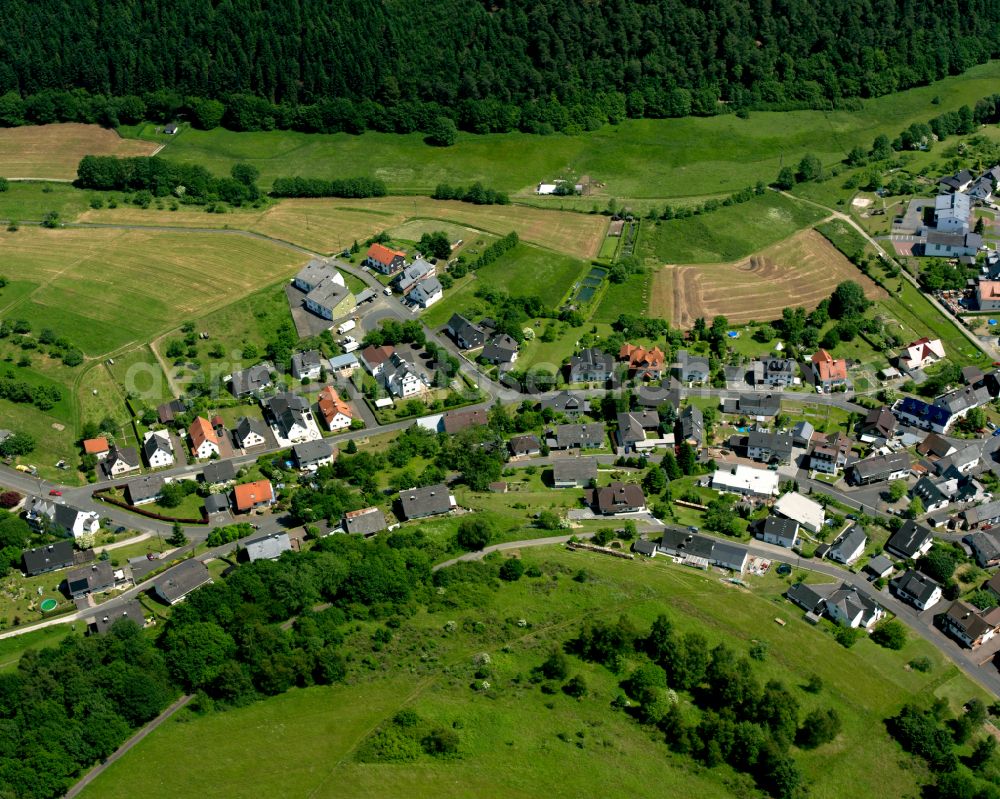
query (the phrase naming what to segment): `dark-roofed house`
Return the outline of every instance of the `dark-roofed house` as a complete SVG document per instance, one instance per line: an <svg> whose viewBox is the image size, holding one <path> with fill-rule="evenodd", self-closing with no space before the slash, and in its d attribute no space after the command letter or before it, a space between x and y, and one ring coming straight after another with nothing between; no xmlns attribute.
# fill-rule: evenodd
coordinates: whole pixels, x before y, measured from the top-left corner
<svg viewBox="0 0 1000 799"><path fill-rule="evenodd" d="M842 533L833 543L828 551L827 556L833 560L849 565L859 558L863 553L868 540L864 529L858 525L853 524Z"/></svg>
<svg viewBox="0 0 1000 799"><path fill-rule="evenodd" d="M162 468L174 464L174 454L168 431L148 431L145 435L142 450L147 463L150 468Z"/></svg>
<svg viewBox="0 0 1000 799"><path fill-rule="evenodd" d="M878 455L856 462L848 468L848 480L855 485L868 485L873 483L900 479L904 479L909 475L911 463L909 454L906 450L886 455Z"/></svg>
<svg viewBox="0 0 1000 799"><path fill-rule="evenodd" d="M590 404L585 396L566 391L562 391L554 395L542 398L540 402L540 410L544 411L549 409L556 413L560 413L570 417L576 417L590 411Z"/></svg>
<svg viewBox="0 0 1000 799"><path fill-rule="evenodd" d="M606 383L612 380L615 374L615 359L611 354L595 348L587 348L571 358L569 365L569 383Z"/></svg>
<svg viewBox="0 0 1000 799"><path fill-rule="evenodd" d="M301 396L290 393L282 393L269 399L265 404L269 416L285 438L294 441L303 439L310 435L309 423L312 419L312 412L308 400Z"/></svg>
<svg viewBox="0 0 1000 799"><path fill-rule="evenodd" d="M51 544L22 551L22 558L25 574L30 577L60 569L71 567L74 563L74 548L72 542L67 540L62 540Z"/></svg>
<svg viewBox="0 0 1000 799"><path fill-rule="evenodd" d="M141 628L145 625L145 619L143 607L138 600L132 599L121 605L111 608L100 607L96 609L96 616L88 620L88 633L102 635L108 632L116 622L123 620L131 621Z"/></svg>
<svg viewBox="0 0 1000 799"><path fill-rule="evenodd" d="M461 349L473 349L483 346L486 334L482 327L472 322L465 317L457 313L452 315L447 326L447 331L451 337Z"/></svg>
<svg viewBox="0 0 1000 799"><path fill-rule="evenodd" d="M244 416L239 420L235 429L235 437L241 448L246 449L264 445L267 441L267 428L263 421L259 419Z"/></svg>
<svg viewBox="0 0 1000 799"><path fill-rule="evenodd" d="M25 518L34 528L48 532L54 532L69 535L76 539L97 533L100 528L100 515L93 511L84 511L65 504L61 500L57 502L48 498L38 497L27 502Z"/></svg>
<svg viewBox="0 0 1000 799"><path fill-rule="evenodd" d="M771 515L765 520L756 537L766 542L790 548L794 547L798 541L799 524L794 520Z"/></svg>
<svg viewBox="0 0 1000 799"><path fill-rule="evenodd" d="M442 420L444 432L452 435L471 427L480 427L488 424L489 418L487 410L482 408L475 409L446 411L443 415Z"/></svg>
<svg viewBox="0 0 1000 799"><path fill-rule="evenodd" d="M1000 531L991 529L992 530L980 530L965 538L972 550L978 564L984 568L1000 565Z"/></svg>
<svg viewBox="0 0 1000 799"><path fill-rule="evenodd" d="M780 411L780 396L769 394L740 394L737 399L726 398L723 403L723 412L730 414L740 414L751 416L760 421L776 416Z"/></svg>
<svg viewBox="0 0 1000 799"><path fill-rule="evenodd" d="M140 469L141 463L137 449L130 447L124 447L112 446L107 456L101 463L101 467L108 478L114 478L126 473Z"/></svg>
<svg viewBox="0 0 1000 799"><path fill-rule="evenodd" d="M901 599L922 611L931 607L942 599L942 590L940 585L928 576L913 570L908 570L892 580L890 584L896 595Z"/></svg>
<svg viewBox="0 0 1000 799"><path fill-rule="evenodd" d="M856 628L870 629L885 615L885 611L876 601L860 591L854 586L844 582L825 600L825 610L832 620L841 625Z"/></svg>
<svg viewBox="0 0 1000 799"><path fill-rule="evenodd" d="M344 529L351 534L358 534L368 537L387 529L387 524L382 510L377 507L370 507L358 510L346 512L343 518Z"/></svg>
<svg viewBox="0 0 1000 799"><path fill-rule="evenodd" d="M658 412L647 410L619 413L617 417L617 425L616 438L619 451L624 454L630 454L636 452L647 452L657 447L672 443L672 437L668 439L659 434L660 420Z"/></svg>
<svg viewBox="0 0 1000 799"><path fill-rule="evenodd" d="M658 409L667 404L676 410L680 404L680 392L678 388L673 388L663 385L658 386L654 384L642 384L634 388L633 396L638 406L642 408Z"/></svg>
<svg viewBox="0 0 1000 799"><path fill-rule="evenodd" d="M639 485L632 483L612 482L607 487L585 490L585 501L591 506L595 513L603 515L613 515L642 512L646 509L646 500L642 489Z"/></svg>
<svg viewBox="0 0 1000 799"><path fill-rule="evenodd" d="M793 385L796 379L797 365L795 360L790 358L765 358L752 361L749 372L749 382L753 385L758 386L787 387Z"/></svg>
<svg viewBox="0 0 1000 799"><path fill-rule="evenodd" d="M236 470L234 464L229 460L219 460L206 464L202 470L202 474L204 481L207 485L216 485L228 483L236 479Z"/></svg>
<svg viewBox="0 0 1000 799"><path fill-rule="evenodd" d="M547 443L550 448L560 450L598 448L605 446L606 441L604 423L586 423L584 424L567 424L557 425L554 430L550 431L547 436Z"/></svg>
<svg viewBox="0 0 1000 799"><path fill-rule="evenodd" d="M270 363L265 362L233 373L230 378L230 387L233 394L237 397L256 395L272 385L271 374L274 370Z"/></svg>
<svg viewBox="0 0 1000 799"><path fill-rule="evenodd" d="M879 578L884 578L892 572L894 567L892 560L884 554L880 554L873 557L865 566L863 570Z"/></svg>
<svg viewBox="0 0 1000 799"><path fill-rule="evenodd" d="M516 361L519 353L519 343L507 333L495 335L487 342L482 351L480 358L487 363L498 365L501 369L508 367Z"/></svg>
<svg viewBox="0 0 1000 799"><path fill-rule="evenodd" d="M710 366L707 357L691 354L685 348L677 351L677 361L672 365L672 370L678 380L684 383L700 383L708 380L710 373Z"/></svg>
<svg viewBox="0 0 1000 799"><path fill-rule="evenodd" d="M421 518L448 513L457 508L457 504L447 485L442 483L424 487L404 489L399 492L399 498L404 517L408 520Z"/></svg>
<svg viewBox="0 0 1000 799"><path fill-rule="evenodd" d="M533 457L541 454L541 442L539 438L532 434L513 436L508 444L512 459L516 459Z"/></svg>
<svg viewBox="0 0 1000 799"><path fill-rule="evenodd" d="M323 439L318 439L293 445L292 451L294 459L300 469L314 469L334 462L336 455L336 449L333 444Z"/></svg>
<svg viewBox="0 0 1000 799"><path fill-rule="evenodd" d="M870 410L860 425L859 431L863 439L873 440L879 438L888 440L894 436L897 423L895 417L887 406L882 406Z"/></svg>
<svg viewBox="0 0 1000 799"><path fill-rule="evenodd" d="M288 536L285 532L277 533L277 532L256 537L242 542L242 546L250 562L261 560L275 560L284 552L293 550Z"/></svg>
<svg viewBox="0 0 1000 799"><path fill-rule="evenodd" d="M967 647L975 649L993 638L1000 629L1000 608L996 608L986 611L981 611L967 602L959 600L953 603L941 618L941 624L943 629Z"/></svg>
<svg viewBox="0 0 1000 799"><path fill-rule="evenodd" d="M889 538L885 546L886 551L899 558L916 560L923 555L930 549L933 542L933 534L930 530L911 519L904 522L900 529Z"/></svg>
<svg viewBox="0 0 1000 799"><path fill-rule="evenodd" d="M791 585L786 592L786 597L796 605L806 611L812 621L817 622L824 611L826 599L833 594L837 587L834 583L814 584L807 584L804 582Z"/></svg>
<svg viewBox="0 0 1000 799"><path fill-rule="evenodd" d="M905 397L895 408L895 414L900 420L920 428L940 433L945 433L954 420L950 411L942 407L930 404L912 397Z"/></svg>
<svg viewBox="0 0 1000 799"><path fill-rule="evenodd" d="M553 487L558 488L589 487L597 480L597 460L593 458L567 458L554 461L553 466Z"/></svg>
<svg viewBox="0 0 1000 799"><path fill-rule="evenodd" d="M678 415L676 425L676 437L678 441L683 441L698 449L705 445L704 417L702 411L694 405L687 405Z"/></svg>
<svg viewBox="0 0 1000 799"><path fill-rule="evenodd" d="M292 376L298 379L307 378L311 380L319 379L323 366L321 354L318 350L307 350L309 351L293 353L291 361L292 371Z"/></svg>
<svg viewBox="0 0 1000 799"><path fill-rule="evenodd" d="M110 561L97 560L92 563L70 571L66 576L66 592L71 599L93 593L98 593L113 589L115 584L114 568Z"/></svg>
<svg viewBox="0 0 1000 799"><path fill-rule="evenodd" d="M174 399L174 400L160 404L157 409L158 420L162 424L169 424L174 422L176 417L184 413L189 409L187 405L182 399Z"/></svg>
<svg viewBox="0 0 1000 799"><path fill-rule="evenodd" d="M747 549L741 546L722 541L714 541L711 558L714 565L740 573L745 570L749 556Z"/></svg>
<svg viewBox="0 0 1000 799"><path fill-rule="evenodd" d="M191 592L204 585L213 582L208 570L203 562L194 558L190 558L167 570L155 581L153 590L163 601L170 605L176 604L184 600Z"/></svg>
<svg viewBox="0 0 1000 799"><path fill-rule="evenodd" d="M227 512L230 506L228 497L224 494L210 494L204 498L204 506L206 514L210 515L217 513Z"/></svg>
<svg viewBox="0 0 1000 799"><path fill-rule="evenodd" d="M632 552L654 558L658 550L657 542L639 538L632 543Z"/></svg>
<svg viewBox="0 0 1000 799"><path fill-rule="evenodd" d="M747 437L747 455L753 460L766 463L787 463L791 460L793 445L792 434L773 432L750 431Z"/></svg>
<svg viewBox="0 0 1000 799"><path fill-rule="evenodd" d="M698 568L706 569L711 565L717 566L741 573L745 569L749 554L745 547L716 540L678 528L668 527L664 531L657 550L671 556L681 558L685 564Z"/></svg>
<svg viewBox="0 0 1000 799"><path fill-rule="evenodd" d="M163 478L157 475L149 475L130 481L126 486L126 494L129 504L136 506L156 501L161 496L163 488L166 482Z"/></svg>

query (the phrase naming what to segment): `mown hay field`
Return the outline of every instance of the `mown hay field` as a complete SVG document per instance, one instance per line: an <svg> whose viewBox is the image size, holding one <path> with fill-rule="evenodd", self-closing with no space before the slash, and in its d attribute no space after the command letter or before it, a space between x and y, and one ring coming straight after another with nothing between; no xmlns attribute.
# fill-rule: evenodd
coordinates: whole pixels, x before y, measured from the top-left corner
<svg viewBox="0 0 1000 799"><path fill-rule="evenodd" d="M55 179L75 179L79 160L86 155L142 156L151 154L159 147L155 143L133 139L123 139L117 132L97 126L78 123L59 123L55 124L0 129L0 168L4 177Z"/></svg>

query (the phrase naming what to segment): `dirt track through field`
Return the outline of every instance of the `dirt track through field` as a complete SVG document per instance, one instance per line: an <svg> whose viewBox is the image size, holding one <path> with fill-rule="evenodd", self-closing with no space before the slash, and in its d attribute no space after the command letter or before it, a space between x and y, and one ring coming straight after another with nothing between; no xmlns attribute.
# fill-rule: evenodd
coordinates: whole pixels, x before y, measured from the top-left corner
<svg viewBox="0 0 1000 799"><path fill-rule="evenodd" d="M670 265L663 266L654 276L650 307L651 314L669 319L675 325L684 329L690 328L698 316L709 320L717 315L725 315L732 323L779 319L784 308L799 306L811 309L831 293L838 283L850 279L861 284L869 298L885 297L886 293L856 268L818 232L808 229L740 261L726 264Z"/></svg>

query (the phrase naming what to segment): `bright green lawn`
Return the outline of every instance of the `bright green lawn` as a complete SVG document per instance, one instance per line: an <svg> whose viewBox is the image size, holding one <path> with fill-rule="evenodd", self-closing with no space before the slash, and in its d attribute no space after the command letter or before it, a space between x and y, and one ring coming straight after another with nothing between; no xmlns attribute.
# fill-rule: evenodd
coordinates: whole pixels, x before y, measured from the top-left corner
<svg viewBox="0 0 1000 799"><path fill-rule="evenodd" d="M50 212L56 211L64 221L73 219L89 207L90 193L76 189L69 183L19 182L11 182L7 190L0 193L0 220L15 220L21 222L39 222Z"/></svg>
<svg viewBox="0 0 1000 799"><path fill-rule="evenodd" d="M60 624L17 636L0 640L0 672L9 671L15 669L19 659L26 651L45 647L54 646L71 632L71 624L64 625ZM78 623L74 625L78 630L82 625Z"/></svg>
<svg viewBox="0 0 1000 799"><path fill-rule="evenodd" d="M827 165L840 161L855 143L868 146L880 132L895 137L902 128L995 92L1000 63L991 62L930 86L868 101L862 111L754 113L746 121L733 115L706 118L631 121L576 136L556 135L545 137L517 133L482 136L461 133L455 146L439 149L425 145L422 134L400 135L376 133L323 135L288 132L235 133L219 128L207 132L186 128L171 138L156 134L152 125L121 129L122 133L165 143L162 156L201 163L217 174L227 173L236 160L248 160L260 168L265 184L279 176L293 174L329 178L364 174L383 178L394 191L430 192L439 181L467 184L475 179L508 192L531 191L538 182L558 177L568 166L575 175L587 174L606 185L606 194L593 198L603 207L607 196L676 198L730 192L761 180L772 180L782 164L794 164L807 152L815 152ZM943 99L937 106L930 102L937 95Z"/></svg>
<svg viewBox="0 0 1000 799"><path fill-rule="evenodd" d="M778 679L791 689L803 709L834 707L843 720L844 731L833 743L793 755L809 782L812 799L883 795L887 784L896 796L910 795L931 778L924 767L903 754L885 731L882 720L910 698L936 693L956 706L980 693L928 643L911 640L900 653L882 649L864 639L849 651L834 642L827 628L810 626L780 594L788 584L774 577L749 578L753 592L724 585L717 578L668 563L665 559L627 561L549 548L522 552L524 559L540 564L546 577L526 578L497 592L479 592L478 609L421 612L405 621L369 671L351 667L351 685L298 690L236 710L199 717L186 711L158 729L87 788L84 799L125 799L141 784L144 797L338 797L454 797L483 796L538 797L733 796L735 775L726 766L707 771L672 753L662 742L607 706L618 690L614 674L570 657L570 674L583 674L591 693L579 702L560 694L546 696L522 678L552 649L574 634L584 619L628 614L641 628L665 611L680 631L697 630L744 652L753 638L768 643L769 656L753 666L759 680ZM443 762L424 757L406 765L362 764L353 759L356 748L374 729L404 706L459 733L461 758ZM492 660L489 692L471 692L474 653L488 652ZM247 757L247 747L261 741L300 742L288 757ZM905 669L906 661L926 655L934 665L928 674ZM825 687L815 696L799 689L811 673L819 674ZM354 646L370 646L371 625L365 623L349 639ZM590 578L581 584L568 577L582 568ZM443 632L447 620L459 623L455 633Z"/></svg>

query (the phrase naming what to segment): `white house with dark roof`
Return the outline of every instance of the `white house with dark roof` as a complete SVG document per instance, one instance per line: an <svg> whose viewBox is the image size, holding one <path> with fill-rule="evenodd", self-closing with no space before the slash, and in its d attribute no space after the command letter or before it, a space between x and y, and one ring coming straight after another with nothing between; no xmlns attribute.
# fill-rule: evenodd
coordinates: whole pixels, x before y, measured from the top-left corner
<svg viewBox="0 0 1000 799"><path fill-rule="evenodd" d="M174 451L170 439L169 432L165 430L148 431L144 434L143 451L147 463L150 468L161 468L173 465L175 461Z"/></svg>
<svg viewBox="0 0 1000 799"><path fill-rule="evenodd" d="M485 330L462 315L454 313L448 323L447 331L460 349L473 349L483 346L486 336Z"/></svg>
<svg viewBox="0 0 1000 799"><path fill-rule="evenodd" d="M868 538L863 528L856 524L852 524L836 538L827 553L827 557L844 564L849 565L861 557L867 544Z"/></svg>
<svg viewBox="0 0 1000 799"><path fill-rule="evenodd" d="M106 458L100 463L106 475L113 478L141 468L141 462L136 448L112 446Z"/></svg>
<svg viewBox="0 0 1000 799"><path fill-rule="evenodd" d="M262 445L267 442L267 428L261 420L254 418L246 417L242 417L237 424L235 430L235 437L241 448L248 449Z"/></svg>
<svg viewBox="0 0 1000 799"><path fill-rule="evenodd" d="M892 580L890 584L895 594L904 601L922 611L931 607L941 600L942 596L941 586L931 578L919 572L912 570L908 570Z"/></svg>
<svg viewBox="0 0 1000 799"><path fill-rule="evenodd" d="M26 519L35 529L59 531L76 539L97 533L100 527L100 515L92 511L84 511L62 503L38 497L26 502Z"/></svg>
<svg viewBox="0 0 1000 799"><path fill-rule="evenodd" d="M428 277L416 283L406 294L407 299L412 303L424 309L428 308L443 297L443 287L437 277Z"/></svg>
<svg viewBox="0 0 1000 799"><path fill-rule="evenodd" d="M932 531L911 519L904 522L900 529L889 538L885 546L886 551L895 556L902 559L915 560L928 552L933 542L933 536Z"/></svg>
<svg viewBox="0 0 1000 799"><path fill-rule="evenodd" d="M408 520L449 513L457 508L457 502L444 483L430 486L406 489L399 491L399 499L403 515Z"/></svg>
<svg viewBox="0 0 1000 799"><path fill-rule="evenodd" d="M292 375L297 379L307 378L311 380L315 380L319 379L323 368L323 363L321 355L318 350L308 350L308 351L293 353L291 361L292 369Z"/></svg>
<svg viewBox="0 0 1000 799"><path fill-rule="evenodd" d="M765 542L791 548L797 544L798 538L799 524L794 520L773 515L768 517L761 526L756 537Z"/></svg>

